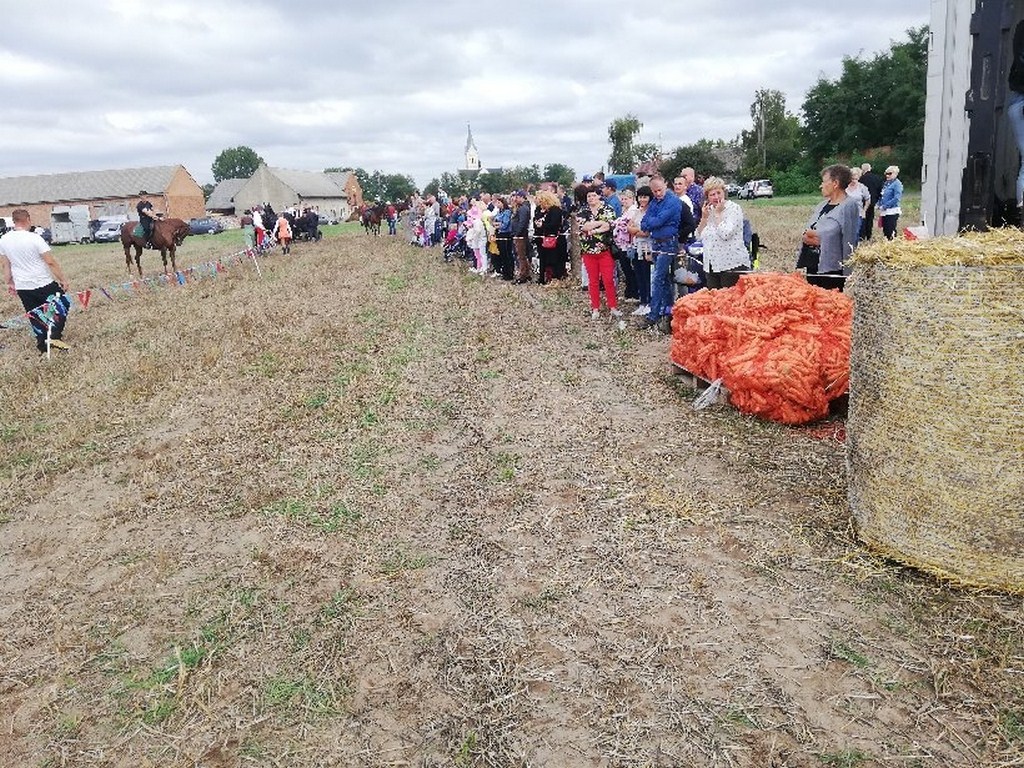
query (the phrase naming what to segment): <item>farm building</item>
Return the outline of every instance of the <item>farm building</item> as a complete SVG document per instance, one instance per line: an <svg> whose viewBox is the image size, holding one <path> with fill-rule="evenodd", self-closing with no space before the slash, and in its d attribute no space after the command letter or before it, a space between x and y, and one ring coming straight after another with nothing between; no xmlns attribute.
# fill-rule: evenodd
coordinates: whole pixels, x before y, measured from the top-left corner
<svg viewBox="0 0 1024 768"><path fill-rule="evenodd" d="M361 190L354 174L328 173L282 169L261 165L254 174L234 195L234 212L238 214L261 203L269 203L278 211L293 206L313 208L322 214L341 220L347 219L353 210L362 204Z"/></svg>
<svg viewBox="0 0 1024 768"><path fill-rule="evenodd" d="M143 197L151 201L155 209L171 217L187 219L204 215L205 202L203 190L182 165L79 172L31 176L0 178L0 215L9 216L14 209L26 208L37 223L48 225L54 206L89 206L91 219L122 215L137 219L135 206Z"/></svg>
<svg viewBox="0 0 1024 768"><path fill-rule="evenodd" d="M206 202L206 210L211 213L218 213L230 215L235 214L235 196L247 182L247 178L233 178L223 180L216 185Z"/></svg>

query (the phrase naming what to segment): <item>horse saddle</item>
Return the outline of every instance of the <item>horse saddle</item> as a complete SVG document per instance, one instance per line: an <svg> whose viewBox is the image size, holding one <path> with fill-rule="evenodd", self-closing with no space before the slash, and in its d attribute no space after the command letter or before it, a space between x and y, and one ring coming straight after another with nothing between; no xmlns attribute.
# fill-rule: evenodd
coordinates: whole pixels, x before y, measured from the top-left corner
<svg viewBox="0 0 1024 768"><path fill-rule="evenodd" d="M141 223L138 223L134 228L132 232L133 236L140 238L145 238L145 232Z"/></svg>

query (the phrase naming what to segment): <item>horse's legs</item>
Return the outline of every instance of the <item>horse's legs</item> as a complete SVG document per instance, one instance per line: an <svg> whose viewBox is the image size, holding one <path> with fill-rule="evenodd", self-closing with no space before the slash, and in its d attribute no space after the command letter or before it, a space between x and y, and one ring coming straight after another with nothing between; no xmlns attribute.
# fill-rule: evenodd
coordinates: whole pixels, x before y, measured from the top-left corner
<svg viewBox="0 0 1024 768"><path fill-rule="evenodd" d="M131 263L131 245L129 244L124 246L124 252L127 272L130 278L132 276Z"/></svg>
<svg viewBox="0 0 1024 768"><path fill-rule="evenodd" d="M125 248L126 262L129 276L132 276L130 249L134 249L134 257L137 273L140 279L142 278L141 257L142 247L136 243L134 243Z"/></svg>

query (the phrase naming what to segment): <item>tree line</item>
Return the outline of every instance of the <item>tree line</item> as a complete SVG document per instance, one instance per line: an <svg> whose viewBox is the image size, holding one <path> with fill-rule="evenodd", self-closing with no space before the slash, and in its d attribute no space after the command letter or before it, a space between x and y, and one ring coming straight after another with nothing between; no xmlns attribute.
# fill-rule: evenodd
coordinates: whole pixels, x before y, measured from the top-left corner
<svg viewBox="0 0 1024 768"><path fill-rule="evenodd" d="M783 92L772 89L759 89L750 108L751 127L731 141L702 139L691 145L679 146L660 159L659 170L669 179L682 168L689 166L706 175L731 175L738 181L769 177L779 195L816 191L822 167L836 161L856 166L867 160L875 166L900 165L902 178L919 179L922 165L928 43L928 26L906 31L906 39L872 58L844 57L841 75L833 81L822 76L808 91L798 115L788 111ZM648 158L646 145L632 143L643 124L632 114L612 121L609 130L610 154L609 167L614 173L628 172ZM738 166L728 164L729 155L740 158Z"/></svg>
<svg viewBox="0 0 1024 768"><path fill-rule="evenodd" d="M684 167L693 167L704 175L730 176L737 181L770 177L778 195L816 191L822 167L835 161L858 165L867 160L880 167L893 163L901 167L901 179L919 179L922 165L928 42L928 26L906 30L906 39L867 60L858 56L843 57L841 74L834 81L821 76L809 90L797 114L789 111L782 91L766 88L757 91L750 108L751 127L732 140L704 139L663 153L656 144L635 141L644 124L632 113L612 121L607 132L611 150L607 165L612 173L630 173L643 163L655 163L665 178L672 178ZM571 187L576 177L575 169L561 163L516 166L477 173L445 172L425 185L424 194L443 190L454 195L478 191L503 192L550 180ZM418 189L410 175L344 167L324 170L354 172L367 200L401 200ZM264 160L250 147L241 146L222 150L212 165L214 180L250 177ZM213 185L206 185L207 198Z"/></svg>

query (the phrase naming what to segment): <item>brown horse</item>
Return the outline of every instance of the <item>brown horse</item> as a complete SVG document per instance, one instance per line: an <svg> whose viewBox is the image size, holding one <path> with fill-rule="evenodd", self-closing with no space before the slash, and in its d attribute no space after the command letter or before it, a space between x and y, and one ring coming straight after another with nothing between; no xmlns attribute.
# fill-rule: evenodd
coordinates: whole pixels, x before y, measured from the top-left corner
<svg viewBox="0 0 1024 768"><path fill-rule="evenodd" d="M171 270L176 272L176 248L181 245L185 238L189 233L189 225L181 219L169 218L154 222L152 241L154 248L159 249L163 261L164 273L168 275L167 258L169 252L171 261ZM138 277L142 278L141 259L141 253L145 246L145 240L133 233L139 222L129 221L122 226L120 239L123 246L128 274L131 276L131 247L135 249L134 256Z"/></svg>
<svg viewBox="0 0 1024 768"><path fill-rule="evenodd" d="M374 206L365 206L361 214L361 222L364 229L367 234L380 235L381 223L384 215L385 207L381 204Z"/></svg>

